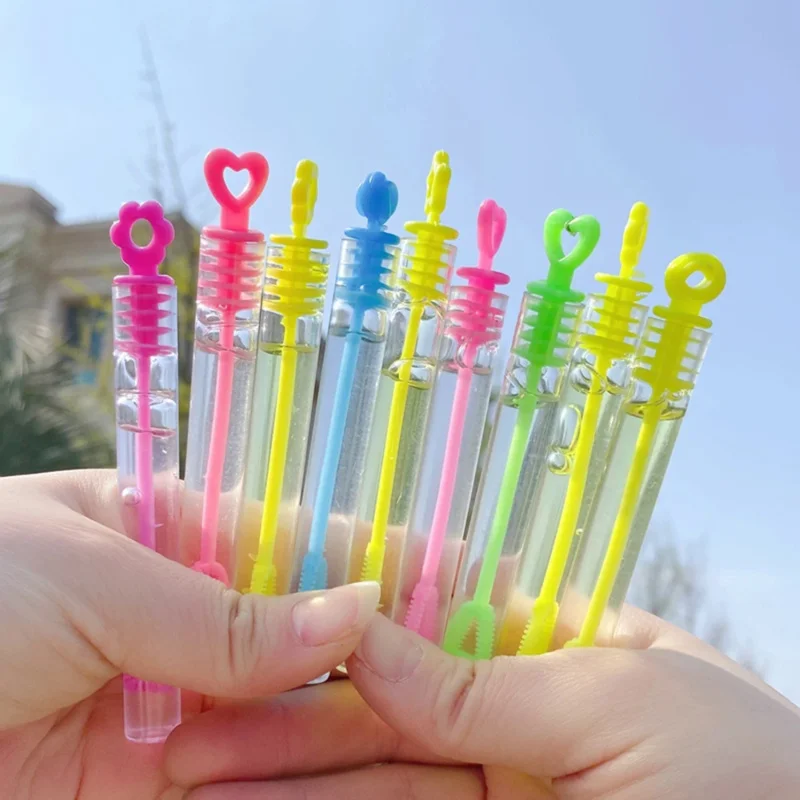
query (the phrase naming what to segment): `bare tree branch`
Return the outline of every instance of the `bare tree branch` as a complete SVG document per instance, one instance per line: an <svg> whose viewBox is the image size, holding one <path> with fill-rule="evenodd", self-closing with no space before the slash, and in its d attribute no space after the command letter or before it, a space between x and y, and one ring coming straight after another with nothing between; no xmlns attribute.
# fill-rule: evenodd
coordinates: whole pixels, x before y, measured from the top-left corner
<svg viewBox="0 0 800 800"><path fill-rule="evenodd" d="M750 647L741 647L733 634L729 617L725 612L713 607L709 596L707 561L702 543L681 545L674 531L667 527L658 527L650 531L634 577L631 598L634 604L698 636L758 674L765 675L766 665L758 661Z"/></svg>

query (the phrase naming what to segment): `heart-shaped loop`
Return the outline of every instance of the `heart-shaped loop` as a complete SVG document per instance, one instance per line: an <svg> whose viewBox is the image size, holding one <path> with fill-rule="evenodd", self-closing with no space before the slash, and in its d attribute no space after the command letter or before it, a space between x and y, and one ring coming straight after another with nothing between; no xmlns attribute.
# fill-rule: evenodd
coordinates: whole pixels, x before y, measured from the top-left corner
<svg viewBox="0 0 800 800"><path fill-rule="evenodd" d="M589 215L575 217L568 211L564 209L559 209L550 213L545 221L544 230L544 246L548 259L552 265L571 272L578 268L591 254L596 246L600 235L600 225L596 218ZM564 231L577 238L569 254L565 254L562 241Z"/></svg>
<svg viewBox="0 0 800 800"><path fill-rule="evenodd" d="M225 148L217 148L208 154L204 163L204 173L210 191L221 207L221 226L226 229L238 231L247 230L249 222L249 210L261 194L267 182L269 174L269 166L265 156L255 152L248 152L238 156ZM245 169L249 175L248 184L240 194L234 195L227 185L224 174L225 169L230 169L237 173Z"/></svg>
<svg viewBox="0 0 800 800"><path fill-rule="evenodd" d="M507 221L507 215L504 209L497 204L494 200L488 199L481 204L478 215L478 248L480 254L493 258L501 245L505 233Z"/></svg>

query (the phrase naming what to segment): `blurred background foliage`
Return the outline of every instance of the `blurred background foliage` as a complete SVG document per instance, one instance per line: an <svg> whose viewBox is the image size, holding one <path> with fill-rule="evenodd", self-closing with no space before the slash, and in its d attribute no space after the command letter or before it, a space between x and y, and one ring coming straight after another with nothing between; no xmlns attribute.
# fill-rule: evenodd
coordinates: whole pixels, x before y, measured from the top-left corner
<svg viewBox="0 0 800 800"><path fill-rule="evenodd" d="M125 270L109 242L109 268L93 275L92 285L108 287L99 292L77 277L54 277L38 256L37 231L11 228L0 231L0 475L28 474L68 468L114 466L114 409L111 280ZM143 86L154 113L148 135L150 154L139 177L144 187L143 196L165 204L167 194L174 199L167 213L175 228L175 237L161 270L175 280L178 296L180 468L183 475L190 391L199 235L187 216L190 199L184 185L174 139L174 127L170 119L148 40L142 35ZM48 319L43 294L54 279L70 300L66 307L66 321ZM134 227L133 236L138 245L146 244L153 233L144 221Z"/></svg>
<svg viewBox="0 0 800 800"><path fill-rule="evenodd" d="M0 433L0 475L13 475L94 466L105 466L113 464L113 447L107 433L99 426L92 423L91 399L75 392L73 366L59 346L55 345L47 328L37 322L37 308L34 302L38 274L34 265L19 271L21 247L13 246L0 251Z"/></svg>

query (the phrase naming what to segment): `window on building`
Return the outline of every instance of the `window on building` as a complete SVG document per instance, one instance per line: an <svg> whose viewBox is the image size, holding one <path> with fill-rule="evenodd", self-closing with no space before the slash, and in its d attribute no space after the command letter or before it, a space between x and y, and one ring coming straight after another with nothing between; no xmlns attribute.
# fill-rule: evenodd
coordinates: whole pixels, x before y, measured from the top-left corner
<svg viewBox="0 0 800 800"><path fill-rule="evenodd" d="M88 300L69 301L65 306L65 316L64 341L67 358L73 362L76 383L93 386L97 380L97 368L103 354L104 344L107 340L108 312Z"/></svg>

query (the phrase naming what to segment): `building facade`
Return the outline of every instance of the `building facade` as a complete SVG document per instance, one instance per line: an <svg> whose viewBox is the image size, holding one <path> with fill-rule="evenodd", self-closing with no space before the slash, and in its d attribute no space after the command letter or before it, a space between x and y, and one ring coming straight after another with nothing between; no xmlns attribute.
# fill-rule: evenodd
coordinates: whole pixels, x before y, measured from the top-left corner
<svg viewBox="0 0 800 800"><path fill-rule="evenodd" d="M76 384L95 385L102 375L101 364L110 357L111 349L110 304L112 276L122 270L118 251L109 241L110 218L73 224L62 224L58 218L56 206L32 187L0 183L0 251L3 255L0 271L0 281L7 291L3 296L11 307L4 311L14 316L14 329L34 347L62 348L65 356L74 362L74 373ZM170 251L170 259L194 269L197 233L182 215L169 215L176 229L175 241ZM189 313L191 309L181 308L182 313Z"/></svg>

